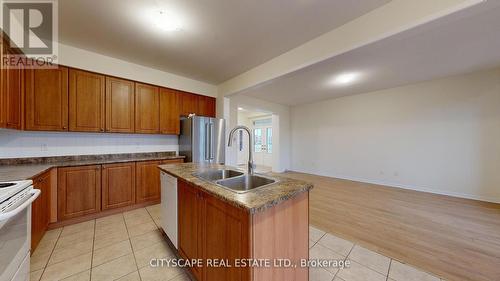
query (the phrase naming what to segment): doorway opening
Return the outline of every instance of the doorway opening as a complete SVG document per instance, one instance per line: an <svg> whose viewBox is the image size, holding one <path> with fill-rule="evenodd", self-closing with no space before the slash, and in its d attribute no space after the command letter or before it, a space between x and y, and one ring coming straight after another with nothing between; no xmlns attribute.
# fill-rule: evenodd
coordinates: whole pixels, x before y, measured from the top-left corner
<svg viewBox="0 0 500 281"><path fill-rule="evenodd" d="M248 159L248 149L252 149L253 156L256 167L255 171L263 173L272 171L273 161L273 153L276 149L276 145L273 141L273 119L271 113L254 111L238 108L238 116L237 120L238 125L248 126L252 133L253 146L251 148L248 143L248 138L243 131L239 130L237 137L237 165L240 167L246 167Z"/></svg>

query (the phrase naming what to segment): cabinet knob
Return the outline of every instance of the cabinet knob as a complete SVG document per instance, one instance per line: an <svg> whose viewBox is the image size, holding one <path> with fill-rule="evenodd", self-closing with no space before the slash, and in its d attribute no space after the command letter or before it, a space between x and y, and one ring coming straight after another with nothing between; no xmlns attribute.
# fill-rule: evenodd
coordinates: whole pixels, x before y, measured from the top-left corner
<svg viewBox="0 0 500 281"><path fill-rule="evenodd" d="M100 131L103 132L104 132L104 128L101 128Z"/></svg>
<svg viewBox="0 0 500 281"><path fill-rule="evenodd" d="M65 130L68 128L65 126L63 126L62 129Z"/></svg>

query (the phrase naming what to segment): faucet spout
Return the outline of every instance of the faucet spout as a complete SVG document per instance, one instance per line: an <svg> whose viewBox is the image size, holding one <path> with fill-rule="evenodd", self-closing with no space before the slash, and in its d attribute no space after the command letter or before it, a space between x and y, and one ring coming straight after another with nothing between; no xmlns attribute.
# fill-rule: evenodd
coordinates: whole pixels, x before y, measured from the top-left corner
<svg viewBox="0 0 500 281"><path fill-rule="evenodd" d="M248 152L249 150L248 161L248 174L253 174L255 166L254 166L252 149L253 147L253 143L251 131L248 127L244 126L237 126L231 130L229 136L228 146L231 147L232 145L233 138L236 131L241 130L242 130L246 131L248 135L249 145Z"/></svg>

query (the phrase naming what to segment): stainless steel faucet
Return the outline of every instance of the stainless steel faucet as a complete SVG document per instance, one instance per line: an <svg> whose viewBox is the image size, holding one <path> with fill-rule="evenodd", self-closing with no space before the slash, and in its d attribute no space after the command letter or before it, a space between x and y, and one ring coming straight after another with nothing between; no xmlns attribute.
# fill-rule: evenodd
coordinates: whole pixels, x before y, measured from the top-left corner
<svg viewBox="0 0 500 281"><path fill-rule="evenodd" d="M239 130L245 130L248 134L249 142L249 146L248 150L249 152L248 163L248 174L253 174L255 166L254 167L253 159L253 155L252 151L253 147L253 143L251 131L248 127L239 125L241 126L237 126L230 131L229 138L228 146L231 148L234 135L235 132Z"/></svg>

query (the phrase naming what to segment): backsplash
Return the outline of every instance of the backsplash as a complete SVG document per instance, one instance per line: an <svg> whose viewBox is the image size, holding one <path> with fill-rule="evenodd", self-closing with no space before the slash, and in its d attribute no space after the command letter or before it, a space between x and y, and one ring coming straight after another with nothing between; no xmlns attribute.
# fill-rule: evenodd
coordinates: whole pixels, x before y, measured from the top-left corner
<svg viewBox="0 0 500 281"><path fill-rule="evenodd" d="M86 133L64 132L31 132L8 130L0 129L0 158L44 157L53 156L84 155L125 153L154 152L173 151L178 152L178 137L175 135L150 135L124 134Z"/></svg>

